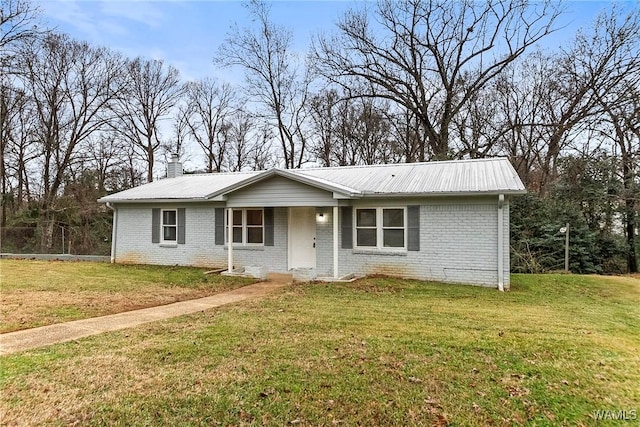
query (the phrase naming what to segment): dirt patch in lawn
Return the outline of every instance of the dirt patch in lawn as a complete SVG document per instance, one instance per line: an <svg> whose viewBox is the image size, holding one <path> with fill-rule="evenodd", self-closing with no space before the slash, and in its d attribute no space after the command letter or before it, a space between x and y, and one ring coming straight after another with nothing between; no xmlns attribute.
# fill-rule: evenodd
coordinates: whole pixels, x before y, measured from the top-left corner
<svg viewBox="0 0 640 427"><path fill-rule="evenodd" d="M185 267L131 266L115 266L107 264L91 263L12 261L3 260L1 265L2 281L2 291L0 295L0 333L4 333L80 319L106 315L204 297L239 287L254 282L243 278L224 277L211 274L204 274L205 270Z"/></svg>
<svg viewBox="0 0 640 427"><path fill-rule="evenodd" d="M76 292L70 293L47 291L34 291L20 290L0 297L0 333L47 325L84 318L100 316L173 303L207 296L217 293L207 289L157 288L150 294L148 289L143 293L132 295L128 293L97 294L92 292Z"/></svg>

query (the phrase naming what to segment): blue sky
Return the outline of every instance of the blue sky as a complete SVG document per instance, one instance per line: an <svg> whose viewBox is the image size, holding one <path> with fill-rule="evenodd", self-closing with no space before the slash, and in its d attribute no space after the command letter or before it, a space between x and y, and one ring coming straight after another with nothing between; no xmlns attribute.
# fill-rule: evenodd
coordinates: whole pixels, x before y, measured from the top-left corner
<svg viewBox="0 0 640 427"><path fill-rule="evenodd" d="M236 21L241 27L246 23L247 15L241 1L225 0L172 0L150 1L126 0L35 0L40 2L44 20L50 25L78 39L109 47L122 52L129 57L141 56L157 59L163 59L180 70L184 79L191 79L209 76L215 76L227 81L240 82L240 77L229 70L218 70L213 66L212 58L232 24ZM275 22L287 25L293 30L296 50L305 51L313 35L321 31L332 32L335 23L344 11L363 1L339 0L299 0L295 1L275 1L272 5L272 18ZM589 24L602 9L611 7L611 2L591 1L567 2L568 13L562 18L568 27L548 41L558 44L572 35L579 26ZM627 7L639 7L638 0L625 3Z"/></svg>
<svg viewBox="0 0 640 427"><path fill-rule="evenodd" d="M92 0L40 0L44 19L52 26L77 38L118 50L130 57L141 56L156 59L162 59L179 69L185 79L216 75L226 80L239 80L231 71L215 70L212 59L218 47L223 41L232 24L237 22L241 27L246 24L247 14L241 1L202 0L192 1L165 0L159 1L117 0L102 1ZM339 17L353 2L343 1L276 1L272 7L272 16L275 22L285 24L293 30L296 48L305 51L310 42L312 34L330 30Z"/></svg>

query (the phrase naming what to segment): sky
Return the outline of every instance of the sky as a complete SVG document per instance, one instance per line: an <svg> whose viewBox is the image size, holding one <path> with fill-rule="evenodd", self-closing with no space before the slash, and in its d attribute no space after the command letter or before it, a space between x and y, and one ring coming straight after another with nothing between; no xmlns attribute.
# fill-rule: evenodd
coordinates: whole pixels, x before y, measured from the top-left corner
<svg viewBox="0 0 640 427"><path fill-rule="evenodd" d="M43 20L47 26L68 34L74 38L119 51L131 59L140 56L152 59L161 59L179 70L183 81L193 80L206 77L214 77L224 82L241 85L244 77L240 69L220 69L214 66L213 59L219 46L223 43L232 25L237 24L241 28L249 25L247 11L240 0L33 0L40 5ZM294 49L304 55L309 47L312 37L322 32L328 34L334 31L336 22L350 8L373 2L372 0L276 0L271 3L271 18L274 23L285 25L293 32ZM546 39L547 47L554 48L564 45L573 37L580 26L589 25L600 11L612 8L612 1L583 0L566 2L567 12L562 18L561 24L564 28ZM202 156L194 152L182 159L187 168L194 169L202 166ZM640 7L640 0L617 1L625 8Z"/></svg>
<svg viewBox="0 0 640 427"><path fill-rule="evenodd" d="M213 57L234 23L242 27L247 24L247 12L241 0L172 0L150 1L128 0L39 0L44 18L48 23L59 31L67 33L80 40L84 40L120 51L129 57L143 56L154 59L162 59L179 69L185 80L210 76L220 77L224 80L237 80L237 74L227 70L217 70L213 63ZM309 46L312 34L330 30L343 12L354 3L350 1L275 1L272 6L272 17L275 22L289 27L294 33L294 47L302 52Z"/></svg>
<svg viewBox="0 0 640 427"><path fill-rule="evenodd" d="M179 69L184 80L188 80L210 76L234 83L242 82L237 71L216 69L212 60L218 47L224 40L231 26L236 23L241 27L247 25L247 14L241 0L162 0L158 1L132 0L35 0L40 4L44 20L51 26L76 38L120 51L131 58L138 56L155 59L162 59ZM367 0L279 0L272 3L271 15L274 22L286 25L294 32L294 48L304 53L310 43L312 36L320 32L331 33L341 15L350 8L362 3ZM568 1L567 13L563 18L564 29L547 41L551 44L560 44L572 36L578 27L589 24L603 8L611 8L612 1ZM633 0L622 2L628 7L640 7L640 2Z"/></svg>

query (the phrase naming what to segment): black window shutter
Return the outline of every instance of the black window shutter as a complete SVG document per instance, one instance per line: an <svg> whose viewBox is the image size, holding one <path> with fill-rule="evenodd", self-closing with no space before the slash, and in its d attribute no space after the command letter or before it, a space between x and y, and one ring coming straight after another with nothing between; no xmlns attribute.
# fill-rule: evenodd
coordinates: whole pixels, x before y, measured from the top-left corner
<svg viewBox="0 0 640 427"><path fill-rule="evenodd" d="M185 224L185 208L177 208L177 244L185 244L186 233Z"/></svg>
<svg viewBox="0 0 640 427"><path fill-rule="evenodd" d="M225 234L224 213L224 208L215 208L215 219L214 217L215 225L215 245L224 245L225 239L224 232Z"/></svg>
<svg viewBox="0 0 640 427"><path fill-rule="evenodd" d="M410 251L420 251L420 206L414 205L407 207L408 224L407 235L408 233L407 249Z"/></svg>
<svg viewBox="0 0 640 427"><path fill-rule="evenodd" d="M152 211L152 243L159 243L160 241L160 211L162 211L158 208L153 208Z"/></svg>
<svg viewBox="0 0 640 427"><path fill-rule="evenodd" d="M341 222L342 240L341 245L342 249L353 249L353 220L352 216L353 208L348 206L346 207L341 207Z"/></svg>
<svg viewBox="0 0 640 427"><path fill-rule="evenodd" d="M268 208L264 208L264 233L265 237L264 246L274 246L274 208L270 207Z"/></svg>

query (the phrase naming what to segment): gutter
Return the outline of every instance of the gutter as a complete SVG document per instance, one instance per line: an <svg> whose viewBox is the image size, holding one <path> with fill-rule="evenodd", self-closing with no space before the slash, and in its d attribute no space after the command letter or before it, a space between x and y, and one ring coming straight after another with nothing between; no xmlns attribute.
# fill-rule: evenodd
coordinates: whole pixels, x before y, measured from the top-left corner
<svg viewBox="0 0 640 427"><path fill-rule="evenodd" d="M140 204L153 203L157 204L160 203L202 203L211 202L211 200L202 198L153 198L141 199L131 198L125 199L117 198L105 199L107 198L102 198L97 200L98 203L103 203L107 204L114 203Z"/></svg>
<svg viewBox="0 0 640 427"><path fill-rule="evenodd" d="M106 202L106 206L113 211L112 237L111 251L110 262L115 264L116 254L116 250L117 228L117 209L110 202Z"/></svg>
<svg viewBox="0 0 640 427"><path fill-rule="evenodd" d="M504 209L503 209L505 198L503 193L498 196L497 223L497 252L498 260L497 258L498 280L498 290L504 293Z"/></svg>
<svg viewBox="0 0 640 427"><path fill-rule="evenodd" d="M413 197L426 198L449 197L487 196L493 196L516 195L526 194L527 190L520 190L517 189L513 190L493 190L481 191L439 192L406 192L386 193L367 191L361 193L361 197L366 198L409 198Z"/></svg>

